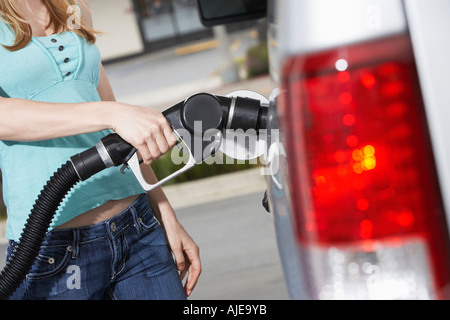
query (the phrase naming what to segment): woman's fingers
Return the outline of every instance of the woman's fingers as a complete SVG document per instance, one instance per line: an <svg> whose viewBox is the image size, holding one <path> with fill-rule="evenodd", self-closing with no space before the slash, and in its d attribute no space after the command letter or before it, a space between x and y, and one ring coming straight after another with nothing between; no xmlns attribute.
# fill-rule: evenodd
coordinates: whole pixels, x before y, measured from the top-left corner
<svg viewBox="0 0 450 320"><path fill-rule="evenodd" d="M176 141L173 136L173 132L171 128L165 119L161 125L148 130L148 132L145 136L145 143L142 147L146 146L147 151L144 151L143 159L144 163L149 164L153 161L157 159L166 153L174 146Z"/></svg>
<svg viewBox="0 0 450 320"><path fill-rule="evenodd" d="M190 261L189 262L189 267L185 269L188 270L188 275L187 280L185 284L185 291L187 296L190 296L196 285L202 270L201 265L198 247L196 247L195 250L185 250L186 260Z"/></svg>

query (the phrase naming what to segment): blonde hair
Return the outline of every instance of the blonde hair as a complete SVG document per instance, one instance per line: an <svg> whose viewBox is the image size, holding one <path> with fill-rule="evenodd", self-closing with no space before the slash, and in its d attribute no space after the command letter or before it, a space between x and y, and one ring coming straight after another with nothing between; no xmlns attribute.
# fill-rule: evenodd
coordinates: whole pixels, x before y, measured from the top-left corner
<svg viewBox="0 0 450 320"><path fill-rule="evenodd" d="M57 33L68 30L70 30L85 38L87 42L95 43L95 35L99 33L81 22L81 18L77 15L79 11L75 10L69 10L69 6L78 6L77 0L44 0L43 3L47 9L50 17L49 22L46 28L51 28ZM15 41L11 46L3 45L3 46L10 51L16 51L21 49L28 45L32 37L32 31L30 26L27 21L23 18L16 6L12 2L11 0L0 0L0 19L10 25L14 32L15 36ZM74 28L68 25L72 24L75 18L80 23Z"/></svg>

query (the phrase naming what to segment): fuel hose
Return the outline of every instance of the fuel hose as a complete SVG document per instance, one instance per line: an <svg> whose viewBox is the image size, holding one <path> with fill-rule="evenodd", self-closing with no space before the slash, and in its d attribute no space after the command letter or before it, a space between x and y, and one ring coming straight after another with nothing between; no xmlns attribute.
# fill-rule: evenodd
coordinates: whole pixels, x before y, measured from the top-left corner
<svg viewBox="0 0 450 320"><path fill-rule="evenodd" d="M17 289L31 268L37 256L43 241L54 215L65 196L75 184L81 181L71 161L68 161L57 170L48 181L42 190L35 203L27 220L26 226L23 231L19 240L17 248L13 251L4 268L0 273L0 300L6 300Z"/></svg>
<svg viewBox="0 0 450 320"><path fill-rule="evenodd" d="M136 150L116 134L111 134L103 138L101 142L85 151L73 156L52 175L41 191L29 215L19 240L18 245L13 251L4 268L0 273L0 300L6 300L17 289L32 267L35 260L38 254L42 243L53 219L62 201L68 193L78 182L86 180L97 173L107 168L108 161L105 161L105 157L110 157L116 161L114 164L118 165L127 159L128 155ZM104 147L108 145L109 151Z"/></svg>

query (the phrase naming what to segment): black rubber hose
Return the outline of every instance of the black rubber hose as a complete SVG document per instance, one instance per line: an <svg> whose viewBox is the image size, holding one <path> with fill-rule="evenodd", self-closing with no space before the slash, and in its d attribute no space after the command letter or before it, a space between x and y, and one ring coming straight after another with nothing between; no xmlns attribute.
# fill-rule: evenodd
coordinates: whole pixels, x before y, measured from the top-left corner
<svg viewBox="0 0 450 320"><path fill-rule="evenodd" d="M42 190L35 203L19 240L18 245L7 262L0 274L0 300L8 299L13 292L17 289L31 268L39 252L42 243L48 230L52 220L60 204L66 195L74 185L78 183L80 179L70 160L57 170L49 180Z"/></svg>

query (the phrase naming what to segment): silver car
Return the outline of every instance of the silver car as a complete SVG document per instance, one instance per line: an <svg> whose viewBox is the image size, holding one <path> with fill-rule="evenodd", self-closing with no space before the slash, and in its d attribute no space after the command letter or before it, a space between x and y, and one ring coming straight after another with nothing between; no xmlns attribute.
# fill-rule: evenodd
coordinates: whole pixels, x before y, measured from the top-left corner
<svg viewBox="0 0 450 320"><path fill-rule="evenodd" d="M274 218L280 255L290 296L296 299L450 299L450 246L448 224L450 217L450 125L450 93L448 77L450 73L450 4L448 0L262 0L198 0L202 19L207 26L267 16L271 75L274 85L269 108L269 129L278 134L269 137L267 168L271 174L267 176L269 206Z"/></svg>

